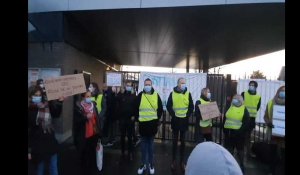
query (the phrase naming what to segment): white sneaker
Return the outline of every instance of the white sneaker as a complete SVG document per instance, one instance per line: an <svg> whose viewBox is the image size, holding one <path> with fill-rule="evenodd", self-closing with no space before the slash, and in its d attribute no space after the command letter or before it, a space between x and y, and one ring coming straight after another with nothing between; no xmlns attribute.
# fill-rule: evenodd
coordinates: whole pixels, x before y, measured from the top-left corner
<svg viewBox="0 0 300 175"><path fill-rule="evenodd" d="M140 168L139 168L137 173L140 175L143 174L143 173L146 169L147 168L146 165L141 165Z"/></svg>
<svg viewBox="0 0 300 175"><path fill-rule="evenodd" d="M153 175L155 171L154 166L150 164L149 166L150 172L151 175Z"/></svg>

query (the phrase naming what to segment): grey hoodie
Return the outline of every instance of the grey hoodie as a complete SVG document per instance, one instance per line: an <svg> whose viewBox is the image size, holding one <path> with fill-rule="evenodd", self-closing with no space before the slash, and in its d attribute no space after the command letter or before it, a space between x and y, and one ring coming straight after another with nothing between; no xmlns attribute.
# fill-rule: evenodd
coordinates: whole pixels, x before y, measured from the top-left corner
<svg viewBox="0 0 300 175"><path fill-rule="evenodd" d="M219 145L213 142L202 142L196 146L190 155L188 159L185 175L241 175L243 174L238 164L235 159L226 149Z"/></svg>

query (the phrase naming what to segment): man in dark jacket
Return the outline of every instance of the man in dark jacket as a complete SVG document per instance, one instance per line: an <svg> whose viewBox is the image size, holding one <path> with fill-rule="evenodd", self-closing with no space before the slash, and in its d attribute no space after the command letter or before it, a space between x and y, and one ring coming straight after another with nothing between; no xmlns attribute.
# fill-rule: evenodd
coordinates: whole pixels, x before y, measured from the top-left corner
<svg viewBox="0 0 300 175"><path fill-rule="evenodd" d="M149 78L144 81L144 90L138 94L135 106L136 119L138 119L139 123L139 132L141 136L141 144L142 160L142 164L138 170L138 174L143 174L146 170L149 165L150 174L154 174L153 155L153 146L154 136L156 135L158 128L158 122L161 117L163 110L162 102L158 93L153 90L152 86L152 82Z"/></svg>
<svg viewBox="0 0 300 175"><path fill-rule="evenodd" d="M122 157L124 157L125 147L125 137L127 134L128 142L128 155L130 160L134 159L132 153L133 149L132 138L133 138L134 124L135 117L134 116L134 104L136 97L136 95L132 93L132 82L126 82L125 91L124 93L120 93L118 97L118 99L119 109L118 109L120 117L119 119L120 123L121 139L121 149Z"/></svg>
<svg viewBox="0 0 300 175"><path fill-rule="evenodd" d="M186 82L184 78L179 78L177 82L177 86L173 88L175 89L170 93L167 104L167 109L169 113L172 117L171 121L171 125L173 133L173 142L172 153L173 161L171 165L172 170L175 170L176 164L176 155L177 145L179 133L180 131L180 139L181 143L180 150L180 157L181 167L182 171L185 171L184 155L185 141L185 133L188 128L188 119L191 115L194 109L192 97L190 92L188 91L187 90L186 86Z"/></svg>
<svg viewBox="0 0 300 175"><path fill-rule="evenodd" d="M106 106L107 106L105 115L104 119L103 134L104 138L103 139L103 146L113 146L113 141L114 143L115 139L113 135L113 125L115 121L116 117L116 115L117 95L115 91L113 91L112 87L107 87L107 86L104 82L103 89L103 95L105 96L106 102Z"/></svg>

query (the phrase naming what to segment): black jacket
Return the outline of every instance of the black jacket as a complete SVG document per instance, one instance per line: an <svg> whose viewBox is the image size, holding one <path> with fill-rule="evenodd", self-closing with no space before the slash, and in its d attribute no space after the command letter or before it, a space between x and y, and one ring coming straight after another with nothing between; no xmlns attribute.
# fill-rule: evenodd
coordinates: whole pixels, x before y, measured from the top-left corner
<svg viewBox="0 0 300 175"><path fill-rule="evenodd" d="M183 94L187 93L187 88L185 91L181 92L177 90L177 85L175 88L174 86L173 92L171 92L168 98L167 105L167 109L169 113L172 117L171 122L171 126L173 130L177 130L186 131L188 128L188 118L191 116L194 109L192 97L190 92L189 94L189 104L187 114L185 118L180 118L175 116L175 113L173 109L173 104L172 93L183 93Z"/></svg>
<svg viewBox="0 0 300 175"><path fill-rule="evenodd" d="M157 120L153 120L146 122L139 122L139 132L141 136L155 136L157 132L158 126L158 121L160 120L163 110L162 102L160 97L158 94L158 104L157 115L158 119ZM139 113L139 108L141 101L141 97L143 93L147 93L144 91L143 91L139 93L136 99L135 106L135 116L137 121L138 121ZM152 87L151 92L152 95L154 93L154 89Z"/></svg>
<svg viewBox="0 0 300 175"><path fill-rule="evenodd" d="M117 105L117 94L115 93L109 88L108 90L103 92L104 98L105 96L106 106L106 110L105 117L107 117L107 119L112 121L116 120L118 116L116 115L118 114L116 109Z"/></svg>
<svg viewBox="0 0 300 175"><path fill-rule="evenodd" d="M231 136L238 137L245 137L247 132L249 131L249 128L250 116L248 111L246 107L244 113L244 115L242 120L242 124L241 128L237 130L229 129L224 128L224 125L226 121L226 116L227 110L224 116L223 125L223 130L225 134L226 135L230 134Z"/></svg>
<svg viewBox="0 0 300 175"><path fill-rule="evenodd" d="M47 132L45 133L40 125L36 125L36 121L38 112L38 107L34 104L31 101L28 108L28 150L32 155L33 160L37 162L47 159L54 154L58 152L59 146L59 145L55 137L55 135L54 131L50 133ZM57 118L60 116L62 109L62 103L57 100L53 100L48 102L50 114L52 118Z"/></svg>
<svg viewBox="0 0 300 175"><path fill-rule="evenodd" d="M74 117L73 134L74 140L74 144L80 152L83 149L86 143L85 133L86 131L86 123L88 120L85 113L84 114L84 110L79 101L77 102L76 103ZM96 112L97 125L98 131L100 131L99 135L97 135L97 137L101 135L100 126L100 120L98 112L96 107L96 103L94 101L94 112Z"/></svg>
<svg viewBox="0 0 300 175"><path fill-rule="evenodd" d="M136 96L135 94L131 94L131 92L126 91L123 93L118 94L118 113L119 118L121 123L125 123L123 122L130 120L132 116L135 116L135 109L134 105L135 105Z"/></svg>

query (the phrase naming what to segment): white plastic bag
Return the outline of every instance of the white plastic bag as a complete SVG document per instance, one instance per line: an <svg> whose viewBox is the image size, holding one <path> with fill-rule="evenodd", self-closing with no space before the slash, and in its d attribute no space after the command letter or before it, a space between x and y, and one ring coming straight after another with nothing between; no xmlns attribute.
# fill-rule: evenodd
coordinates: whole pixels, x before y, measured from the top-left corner
<svg viewBox="0 0 300 175"><path fill-rule="evenodd" d="M96 161L99 172L100 171L102 170L103 158L103 147L101 143L101 142L100 138L97 144L96 151Z"/></svg>

